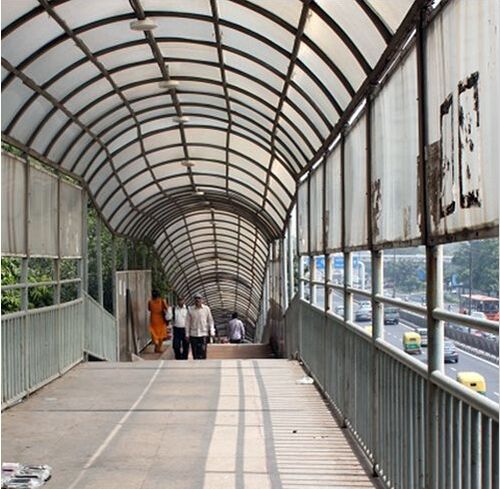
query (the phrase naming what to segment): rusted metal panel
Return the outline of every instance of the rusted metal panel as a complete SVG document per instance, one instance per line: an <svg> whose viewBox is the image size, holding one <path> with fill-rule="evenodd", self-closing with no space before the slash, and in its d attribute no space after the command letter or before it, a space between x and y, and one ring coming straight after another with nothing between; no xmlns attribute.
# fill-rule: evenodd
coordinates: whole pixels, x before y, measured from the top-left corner
<svg viewBox="0 0 500 489"><path fill-rule="evenodd" d="M299 254L307 254L309 251L308 247L309 237L308 210L309 204L308 185L308 181L306 180L299 186L298 191L297 209L298 215L298 238Z"/></svg>
<svg viewBox="0 0 500 489"><path fill-rule="evenodd" d="M367 200L366 185L367 180L366 167L366 117L362 116L348 134L345 141L345 175L344 179L345 191L345 206L344 210L345 220L345 246L350 247L363 246L366 248L368 244Z"/></svg>
<svg viewBox="0 0 500 489"><path fill-rule="evenodd" d="M500 145L498 135L498 87L500 83L498 65L498 41L499 19L498 3L493 0L484 0L479 10L473 2L455 0L440 12L439 18L428 27L426 45L428 143L426 167L428 171L427 188L429 201L430 239L480 237L490 236L493 228L498 234L498 189Z"/></svg>
<svg viewBox="0 0 500 489"><path fill-rule="evenodd" d="M397 242L403 244L407 244L420 238L420 217L418 201L418 166L417 161L418 147L417 81L415 48L412 48L398 68L393 71L390 78L372 101L372 117L371 140L372 150L371 215L372 236L374 245Z"/></svg>

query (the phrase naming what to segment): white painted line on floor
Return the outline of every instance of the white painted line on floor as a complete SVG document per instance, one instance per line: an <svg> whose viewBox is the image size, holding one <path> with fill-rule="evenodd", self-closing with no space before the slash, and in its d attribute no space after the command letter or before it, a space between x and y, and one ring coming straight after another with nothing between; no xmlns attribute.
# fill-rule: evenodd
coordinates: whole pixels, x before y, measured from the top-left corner
<svg viewBox="0 0 500 489"><path fill-rule="evenodd" d="M96 460L106 448L125 423L137 406L142 400L149 390L164 364L164 360L161 360L159 365L144 390L127 412L120 420L108 436L87 462L77 478L68 489L74 489L82 478L86 470L91 467Z"/></svg>

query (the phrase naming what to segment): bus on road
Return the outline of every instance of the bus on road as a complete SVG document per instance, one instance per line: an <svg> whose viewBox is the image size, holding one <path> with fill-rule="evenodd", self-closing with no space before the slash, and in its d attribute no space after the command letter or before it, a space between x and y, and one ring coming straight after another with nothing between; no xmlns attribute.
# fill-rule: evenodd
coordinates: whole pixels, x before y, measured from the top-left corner
<svg viewBox="0 0 500 489"><path fill-rule="evenodd" d="M499 321L499 299L495 297L488 296L477 294L473 294L469 296L468 294L462 294L463 304L468 304L470 299L470 309L469 314L475 311L482 312L484 313L487 319L494 321Z"/></svg>

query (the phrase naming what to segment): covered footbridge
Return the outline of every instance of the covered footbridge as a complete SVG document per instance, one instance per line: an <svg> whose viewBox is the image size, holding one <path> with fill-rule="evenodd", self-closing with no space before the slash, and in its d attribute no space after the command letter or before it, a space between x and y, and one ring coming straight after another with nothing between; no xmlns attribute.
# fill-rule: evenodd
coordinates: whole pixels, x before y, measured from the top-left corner
<svg viewBox="0 0 500 489"><path fill-rule="evenodd" d="M444 258L450 243L468 243L471 263L476 242L498 238L500 15L498 0L6 0L2 1L2 387L4 462L47 463L55 469L50 488L291 487L498 488L498 316L472 316L447 301ZM132 357L150 358L146 303L153 286L171 301L201 293L212 310L220 337L233 311L246 323L248 342L271 346L276 359L242 359L245 344L224 350L233 359L181 362L155 357L153 361L128 362ZM496 376L484 396L457 382L444 365L445 336L459 335L468 355L482 357ZM384 324L384 308L398 308L406 332L427 327L428 343L426 358L412 357L390 341L394 331ZM401 254L421 256L418 278L424 289L418 300L399 292L401 278L383 279L390 260L395 271ZM363 327L356 310L367 309L370 328ZM212 345L213 356L227 345ZM469 282L469 314L474 287ZM81 363L92 358L107 363Z"/></svg>

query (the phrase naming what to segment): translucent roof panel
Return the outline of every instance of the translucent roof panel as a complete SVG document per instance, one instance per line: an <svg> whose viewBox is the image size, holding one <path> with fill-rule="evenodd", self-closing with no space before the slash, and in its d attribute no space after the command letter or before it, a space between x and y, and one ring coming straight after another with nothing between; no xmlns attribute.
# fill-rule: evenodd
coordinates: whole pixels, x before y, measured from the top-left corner
<svg viewBox="0 0 500 489"><path fill-rule="evenodd" d="M409 0L351 2L283 0L119 0L38 2L30 0L3 0L2 5L2 138L82 180L113 230L137 239L153 239L176 289L185 293L202 290L220 316L235 309L253 325L257 319L269 244L283 234L286 219L295 200L298 178L315 161L349 102L374 68L413 2ZM148 34L130 29L130 22L150 17L158 26ZM171 89L158 84L170 80L176 83Z"/></svg>

